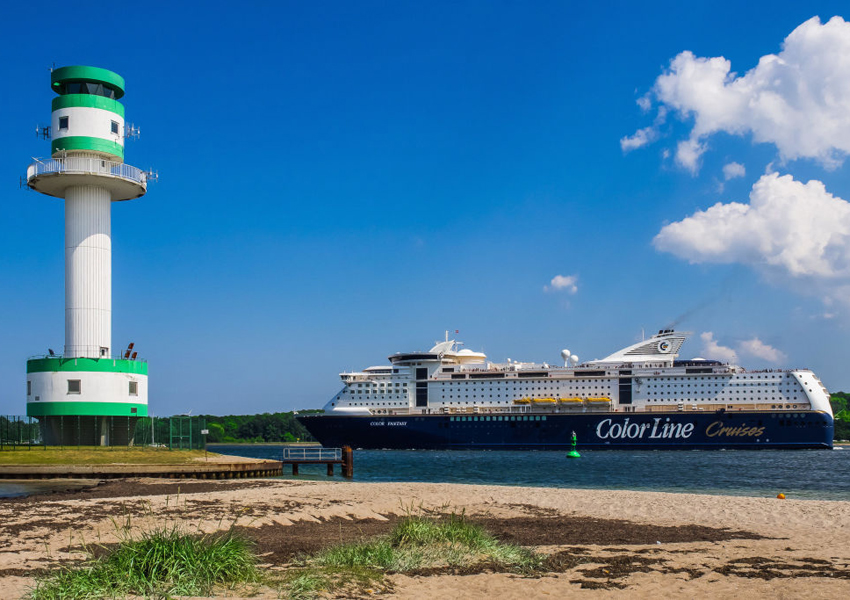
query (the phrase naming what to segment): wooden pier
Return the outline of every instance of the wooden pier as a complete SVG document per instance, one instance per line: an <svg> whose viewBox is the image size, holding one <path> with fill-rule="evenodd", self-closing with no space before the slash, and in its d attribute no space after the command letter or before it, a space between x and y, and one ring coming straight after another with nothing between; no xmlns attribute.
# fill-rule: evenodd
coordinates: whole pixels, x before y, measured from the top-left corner
<svg viewBox="0 0 850 600"><path fill-rule="evenodd" d="M152 478L187 479L221 479L274 477L283 475L283 467L281 461L261 460L248 460L230 461L224 456L208 462L194 462L190 464L136 464L54 465L0 465L0 479L43 479L66 478L106 479L145 477Z"/></svg>
<svg viewBox="0 0 850 600"><path fill-rule="evenodd" d="M348 446L340 448L302 447L288 447L283 449L283 465L292 465L292 474L296 477L299 473L299 464L326 464L328 476L334 476L334 465L339 464L342 470L342 476L348 478L353 477L353 450Z"/></svg>

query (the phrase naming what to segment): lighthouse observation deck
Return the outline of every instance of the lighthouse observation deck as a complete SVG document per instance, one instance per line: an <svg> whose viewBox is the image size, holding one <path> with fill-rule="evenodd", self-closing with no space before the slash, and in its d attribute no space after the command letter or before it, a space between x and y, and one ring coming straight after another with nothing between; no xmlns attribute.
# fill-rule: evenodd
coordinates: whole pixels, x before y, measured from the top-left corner
<svg viewBox="0 0 850 600"><path fill-rule="evenodd" d="M93 157L67 157L44 160L36 160L27 168L27 185L38 192L59 198L64 198L66 189L73 186L92 185L108 189L113 201L130 200L143 196L146 192L147 182L147 172L122 162L111 161Z"/></svg>

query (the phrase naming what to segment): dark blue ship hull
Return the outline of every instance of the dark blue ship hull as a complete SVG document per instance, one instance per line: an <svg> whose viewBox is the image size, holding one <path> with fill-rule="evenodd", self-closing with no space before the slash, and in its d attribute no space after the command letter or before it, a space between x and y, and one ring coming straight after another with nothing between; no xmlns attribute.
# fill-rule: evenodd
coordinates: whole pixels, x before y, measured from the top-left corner
<svg viewBox="0 0 850 600"><path fill-rule="evenodd" d="M593 413L566 414L562 413L511 415L408 415L404 416L306 415L296 417L323 446L330 447L349 446L362 449L563 450L569 448L572 431L576 432L579 449L680 449L757 449L761 448L830 449L833 443L833 420L831 415L816 411L774 412L753 411L739 412Z"/></svg>

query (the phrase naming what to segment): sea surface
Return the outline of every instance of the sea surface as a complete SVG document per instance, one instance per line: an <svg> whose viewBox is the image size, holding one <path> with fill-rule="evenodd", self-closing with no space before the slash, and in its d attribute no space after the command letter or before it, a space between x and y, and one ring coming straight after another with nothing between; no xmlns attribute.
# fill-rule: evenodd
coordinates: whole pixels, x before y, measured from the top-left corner
<svg viewBox="0 0 850 600"><path fill-rule="evenodd" d="M768 497L783 493L787 498L850 501L850 447L833 450L673 451L582 451L580 459L567 459L564 452L355 450L353 481L366 482L374 481L385 482L407 481L595 489L612 489ZM34 494L69 488L69 481L0 482L0 498ZM210 451L232 455L281 460L282 445L208 445ZM298 479L347 481L340 476L340 465L335 466L335 476L328 478L325 465L301 465ZM292 479L291 467L286 466L283 479Z"/></svg>
<svg viewBox="0 0 850 600"><path fill-rule="evenodd" d="M488 451L441 451L355 450L353 481L411 481L595 489L613 489L769 497L784 493L787 498L850 501L850 447L827 450L644 451L582 451L580 459L568 459L563 451L544 452ZM210 445L209 450L224 454L281 460L282 447L269 445L243 446ZM300 465L298 478L316 480L342 480L339 465L335 466L335 477L328 478L325 465ZM284 466L284 479L292 478L291 467Z"/></svg>

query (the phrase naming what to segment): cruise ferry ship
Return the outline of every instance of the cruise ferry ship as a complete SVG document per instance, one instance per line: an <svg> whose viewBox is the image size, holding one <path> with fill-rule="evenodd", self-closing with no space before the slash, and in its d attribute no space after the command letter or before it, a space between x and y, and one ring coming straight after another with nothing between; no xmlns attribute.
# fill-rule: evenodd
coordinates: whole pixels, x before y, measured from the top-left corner
<svg viewBox="0 0 850 600"><path fill-rule="evenodd" d="M448 337L426 352L397 353L389 357L390 364L340 374L344 387L325 405L323 414L297 416L322 445L372 449L478 449L555 450L568 448L574 431L581 449L677 449L832 448L833 418L827 390L811 369L749 371L738 366L705 359L679 360L679 352L688 334L668 329L601 359L583 362L566 350L562 351L563 366L509 361L500 364L489 362L485 354L463 348Z"/></svg>

